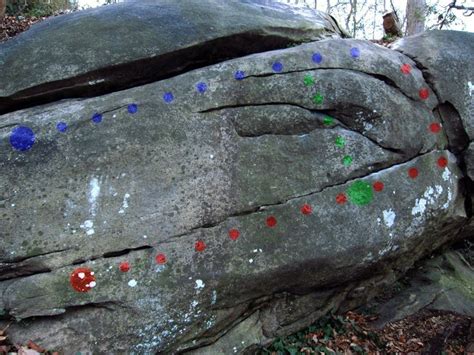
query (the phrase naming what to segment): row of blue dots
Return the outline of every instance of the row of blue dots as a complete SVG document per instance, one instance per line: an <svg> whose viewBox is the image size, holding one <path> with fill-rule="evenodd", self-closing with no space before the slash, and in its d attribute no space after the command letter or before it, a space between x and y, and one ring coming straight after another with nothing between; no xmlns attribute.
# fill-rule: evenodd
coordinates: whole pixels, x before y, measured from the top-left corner
<svg viewBox="0 0 474 355"><path fill-rule="evenodd" d="M36 139L34 132L29 127L23 126L19 126L13 130L10 136L10 143L15 150L24 151L31 149ZM201 94L206 92L208 88L207 84L204 82L200 82L196 84L196 90ZM272 65L272 70L277 73L284 71L283 70L283 64L279 61L275 61ZM174 101L174 96L172 92L167 92L163 94L163 99L166 103L170 103ZM66 132L68 128L67 123L63 122L59 122L56 126L57 130L62 133ZM312 55L312 62L319 64L323 61L323 56L317 52ZM103 116L101 113L96 113L91 117L92 122L97 124L102 122ZM127 109L130 114L134 114L138 112L138 106L134 103L127 105ZM356 47L352 47L349 52L353 58L360 58L360 50ZM243 80L245 77L245 72L241 70L237 70L234 74L234 78L237 80Z"/></svg>
<svg viewBox="0 0 474 355"><path fill-rule="evenodd" d="M272 64L272 70L277 73L282 72L283 68L283 64L281 62L277 61ZM318 52L317 52L312 55L312 61L317 64L320 64L323 60L323 56ZM350 53L352 58L359 58L360 56L360 52L359 48L355 47L354 47L350 49ZM241 70L239 70L234 73L234 78L237 80L243 80L245 77L245 72Z"/></svg>
<svg viewBox="0 0 474 355"><path fill-rule="evenodd" d="M10 143L13 148L19 151L26 151L32 148L36 140L36 137L32 129L26 126L19 126L12 130L10 137ZM68 130L68 126L66 122L61 121L56 124L56 128L59 132L64 133ZM101 122L104 116L100 113L96 113L91 118L92 122L97 124ZM127 105L128 112L132 114L136 113L138 111L138 107L135 103Z"/></svg>

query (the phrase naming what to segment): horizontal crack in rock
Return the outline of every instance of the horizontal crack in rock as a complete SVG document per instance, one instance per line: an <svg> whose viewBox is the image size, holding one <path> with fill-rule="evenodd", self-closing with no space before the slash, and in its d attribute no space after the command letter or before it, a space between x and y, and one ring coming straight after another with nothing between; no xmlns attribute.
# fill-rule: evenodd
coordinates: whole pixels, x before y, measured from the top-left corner
<svg viewBox="0 0 474 355"><path fill-rule="evenodd" d="M107 67L96 69L74 77L45 83L19 91L8 97L0 97L0 115L5 113L66 99L77 98L90 98L128 89L177 76L193 70L252 54L285 48L296 42L291 38L287 37L276 29L274 34L269 34L262 31L251 31L219 38L168 53L161 54L150 58L146 58Z"/></svg>
<svg viewBox="0 0 474 355"><path fill-rule="evenodd" d="M231 121L237 134L243 138L252 138L267 135L279 135L284 136L306 134L318 129L333 129L338 126L362 136L370 141L382 149L398 154L405 154L402 150L382 145L373 138L367 136L363 133L349 127L335 116L338 122L334 127L316 127L309 130L305 130L300 133L287 134L273 133L272 132L259 134L249 135L242 134L236 126L234 121L232 119ZM311 113L323 114L329 113L333 114L334 110L329 109L325 110L314 110L306 107L300 104L288 102L264 102L266 103L246 104L226 105L195 112L196 113L206 113L225 110L226 109L231 109L249 107L274 106L291 106L306 110Z"/></svg>

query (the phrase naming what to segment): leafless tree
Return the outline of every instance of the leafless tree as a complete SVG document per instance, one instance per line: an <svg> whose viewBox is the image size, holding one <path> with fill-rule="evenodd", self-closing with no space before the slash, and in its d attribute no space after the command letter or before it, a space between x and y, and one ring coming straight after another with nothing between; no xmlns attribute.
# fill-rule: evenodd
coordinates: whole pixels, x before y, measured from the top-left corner
<svg viewBox="0 0 474 355"><path fill-rule="evenodd" d="M6 0L0 0L0 20L3 20L5 14L6 8Z"/></svg>
<svg viewBox="0 0 474 355"><path fill-rule="evenodd" d="M426 0L407 0L406 12L407 20L407 25L406 34L409 36L424 31L425 23Z"/></svg>

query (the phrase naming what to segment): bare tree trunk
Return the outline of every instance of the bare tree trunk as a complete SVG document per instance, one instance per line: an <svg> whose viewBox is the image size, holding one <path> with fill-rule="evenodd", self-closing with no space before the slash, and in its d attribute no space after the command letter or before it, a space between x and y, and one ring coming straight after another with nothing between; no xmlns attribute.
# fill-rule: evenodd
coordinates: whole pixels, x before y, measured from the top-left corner
<svg viewBox="0 0 474 355"><path fill-rule="evenodd" d="M357 0L353 0L353 36L355 39L356 35L356 27L357 23L356 19L357 11Z"/></svg>
<svg viewBox="0 0 474 355"><path fill-rule="evenodd" d="M5 14L6 8L6 0L0 0L0 20L3 20Z"/></svg>
<svg viewBox="0 0 474 355"><path fill-rule="evenodd" d="M426 0L407 0L406 14L407 18L407 25L406 34L409 36L424 31L425 19L426 4Z"/></svg>
<svg viewBox="0 0 474 355"><path fill-rule="evenodd" d="M350 10L347 16L345 22L346 28L349 32L350 30L350 22L353 10L353 1L351 0L349 1L350 9Z"/></svg>
<svg viewBox="0 0 474 355"><path fill-rule="evenodd" d="M372 39L375 39L376 22L377 16L377 1L375 1L374 8L373 20L372 27Z"/></svg>

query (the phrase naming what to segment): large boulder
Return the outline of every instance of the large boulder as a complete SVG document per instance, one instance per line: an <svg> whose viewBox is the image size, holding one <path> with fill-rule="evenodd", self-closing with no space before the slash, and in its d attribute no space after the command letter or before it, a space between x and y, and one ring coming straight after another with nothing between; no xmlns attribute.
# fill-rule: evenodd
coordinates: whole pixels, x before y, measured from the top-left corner
<svg viewBox="0 0 474 355"><path fill-rule="evenodd" d="M447 242L458 239L470 216L465 204L464 175L456 156L447 149L449 143L438 116L432 112L440 103L414 62L404 54L363 41L334 38L252 55L189 71L157 82L89 99L72 99L19 110L0 116L1 205L0 236L0 308L5 322L16 320L9 328L14 341L21 343L31 339L47 348L73 353L79 351L105 353L124 351L138 353L190 351L197 353L234 353L305 326L329 310L349 308L362 303L411 267L416 261Z"/></svg>
<svg viewBox="0 0 474 355"><path fill-rule="evenodd" d="M237 1L193 0L142 0L78 12L65 16L56 17L45 21L3 45L0 54L0 114L19 108L69 97L89 97L167 78L184 71L252 53L275 49L342 34L334 20L326 14L313 10L294 10L290 7L266 0L241 0Z"/></svg>

